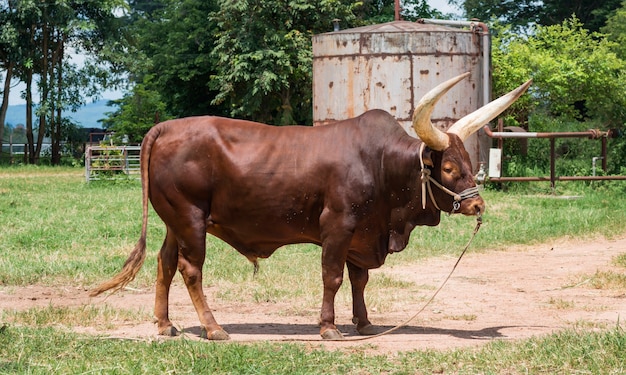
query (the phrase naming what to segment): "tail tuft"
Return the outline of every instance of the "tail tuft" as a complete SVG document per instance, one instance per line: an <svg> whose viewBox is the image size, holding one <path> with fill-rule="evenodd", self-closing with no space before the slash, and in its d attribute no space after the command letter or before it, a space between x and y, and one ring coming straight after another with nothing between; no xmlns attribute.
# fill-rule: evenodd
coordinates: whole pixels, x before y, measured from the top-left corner
<svg viewBox="0 0 626 375"><path fill-rule="evenodd" d="M94 297L99 295L111 289L113 294L114 293L122 289L134 279L141 268L144 262L146 255L146 241L144 236L138 242L126 261L121 271L115 276L108 281L104 282L90 292L89 296Z"/></svg>

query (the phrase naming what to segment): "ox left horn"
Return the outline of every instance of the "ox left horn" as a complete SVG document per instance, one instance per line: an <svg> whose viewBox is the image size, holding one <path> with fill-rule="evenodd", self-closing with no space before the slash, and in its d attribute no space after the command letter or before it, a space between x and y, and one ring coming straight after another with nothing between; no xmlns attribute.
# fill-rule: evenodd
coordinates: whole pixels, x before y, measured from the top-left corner
<svg viewBox="0 0 626 375"><path fill-rule="evenodd" d="M449 139L447 134L433 126L431 119L432 112L437 101L455 85L471 73L467 72L440 84L431 90L421 98L417 105L412 118L412 125L418 136L422 141L432 149L438 151L444 151L449 145Z"/></svg>
<svg viewBox="0 0 626 375"><path fill-rule="evenodd" d="M479 129L484 125L496 117L505 110L512 104L525 92L532 82L532 80L529 80L509 93L491 102L471 113L465 116L456 122L448 129L448 133L450 133L458 135L460 139L464 141L473 133Z"/></svg>

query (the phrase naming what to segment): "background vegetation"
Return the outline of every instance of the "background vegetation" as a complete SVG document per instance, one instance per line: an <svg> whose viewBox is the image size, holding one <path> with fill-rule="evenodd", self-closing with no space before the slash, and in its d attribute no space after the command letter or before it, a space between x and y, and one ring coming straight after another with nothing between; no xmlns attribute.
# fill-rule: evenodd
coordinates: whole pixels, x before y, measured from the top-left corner
<svg viewBox="0 0 626 375"><path fill-rule="evenodd" d="M99 58L122 53L114 41L123 39L119 33L121 21L114 13L126 4L123 0L73 1L39 1L27 0L23 1L0 1L0 69L3 73L4 82L0 104L0 139L4 140L3 134L10 90L16 82L24 83L25 88L21 94L26 102L26 133L28 148L28 162L34 164L39 161L43 139L47 134L52 140L52 164L60 164L61 146L75 126L63 120L62 110L74 109L83 104L86 98L97 95L99 88L117 84L115 66L104 66L98 62ZM81 68L71 61L71 55L77 51L91 57Z"/></svg>
<svg viewBox="0 0 626 375"><path fill-rule="evenodd" d="M51 164L60 164L61 142L73 139L75 125L63 120L60 111L75 108L105 89L115 87L125 90L124 98L114 101L110 117L103 124L105 128L130 137L131 142L138 142L154 123L168 118L206 114L232 116L274 124L311 124L312 64L311 35L331 31L333 19L340 19L342 29L394 20L393 0L207 0L111 0L0 1L0 69L4 74L0 112L0 137L3 131L8 94L16 82L24 82L27 88L22 94L31 103L37 102L27 120L24 136L29 144L29 163L38 163L43 135L51 136L54 146L51 153ZM532 131L616 129L612 134L622 134L626 120L625 59L624 49L626 2L578 0L574 1L550 0L542 1L449 0L460 8L464 19L479 18L488 23L493 36L493 97L499 95L529 78L535 80L531 90L506 115L507 125L515 124ZM507 176L530 172L545 175L546 146L537 143L529 154L521 155L514 147L507 150L504 168ZM559 157L571 162L558 163L567 175L588 174L591 165L589 155L595 153L593 141L559 147ZM404 0L402 4L403 19L458 17L433 10L425 0ZM626 140L622 137L610 141L609 174L621 174L626 157ZM85 66L77 66L70 58L75 53L87 58Z"/></svg>

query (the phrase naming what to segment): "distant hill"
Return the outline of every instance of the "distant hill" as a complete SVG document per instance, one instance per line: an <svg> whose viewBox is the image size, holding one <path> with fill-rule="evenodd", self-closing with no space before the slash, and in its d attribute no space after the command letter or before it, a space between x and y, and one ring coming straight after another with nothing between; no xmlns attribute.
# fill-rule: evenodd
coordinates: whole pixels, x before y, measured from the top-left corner
<svg viewBox="0 0 626 375"><path fill-rule="evenodd" d="M102 124L98 120L108 117L103 113L116 111L117 107L110 107L106 105L109 101L108 99L106 100L102 100L87 104L76 112L65 111L63 116L71 117L74 122L83 127L88 128L101 128ZM20 105L12 105L8 107L5 123L14 126L21 124L25 124L26 118L26 104Z"/></svg>

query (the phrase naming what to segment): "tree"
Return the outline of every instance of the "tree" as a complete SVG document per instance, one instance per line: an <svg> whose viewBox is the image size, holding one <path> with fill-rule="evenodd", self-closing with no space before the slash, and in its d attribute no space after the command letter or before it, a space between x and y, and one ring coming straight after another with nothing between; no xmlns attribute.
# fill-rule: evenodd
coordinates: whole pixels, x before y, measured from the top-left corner
<svg viewBox="0 0 626 375"><path fill-rule="evenodd" d="M155 123L171 118L166 109L166 105L161 99L161 95L157 92L146 88L150 86L149 77L145 77L147 84L138 84L133 87L132 91L132 95L126 95L121 99L109 102L109 105L119 106L117 110L111 113L107 113L108 117L103 122L103 128L116 133L117 142L121 138L127 136L130 143L140 143L147 132Z"/></svg>
<svg viewBox="0 0 626 375"><path fill-rule="evenodd" d="M395 17L395 0L363 0L361 5L353 10L357 18L355 22L365 25L388 22L394 21ZM401 19L409 21L415 21L420 18L431 18L444 19L448 17L436 10L431 8L426 0L402 0L400 3L401 10L400 15Z"/></svg>
<svg viewBox="0 0 626 375"><path fill-rule="evenodd" d="M4 70L4 81L2 93L3 93L0 105L0 142L3 140L4 126L6 118L6 114L8 107L9 96L13 71L16 61L16 57L14 53L17 43L17 32L13 26L11 16L8 7L6 8L0 8L0 36L0 70Z"/></svg>
<svg viewBox="0 0 626 375"><path fill-rule="evenodd" d="M622 127L626 119L626 73L626 62L617 57L612 50L614 44L601 34L588 32L577 18L571 18L558 25L535 27L527 38L514 33L509 29L500 29L494 39L493 52L493 76L494 96L498 96L510 90L517 83L533 77L532 95L514 104L511 109L523 115L516 119L523 122L529 113L537 109L542 109L552 116L573 119L591 118L602 122L607 127Z"/></svg>
<svg viewBox="0 0 626 375"><path fill-rule="evenodd" d="M231 116L246 118L273 124L312 123L312 107L312 52L310 40L314 34L331 31L331 20L340 19L345 28L394 20L394 0L342 1L282 0L241 0L233 1L219 0L220 10L212 15L218 26L217 43L212 53L217 59L217 74L212 77L212 87L219 92L212 103L226 105ZM403 3L403 15L410 18L431 17L441 14L430 9L425 1L408 0Z"/></svg>
<svg viewBox="0 0 626 375"><path fill-rule="evenodd" d="M401 14L401 19L409 21L415 21L421 18L440 19L446 19L451 17L450 15L446 15L435 9L431 8L426 0L406 0L401 2L402 9Z"/></svg>
<svg viewBox="0 0 626 375"><path fill-rule="evenodd" d="M160 7L148 12L133 9L133 16L136 20L131 27L134 34L132 44L135 49L134 56L139 56L136 63L129 67L133 81L144 84L146 88L160 93L163 101L167 106L169 112L178 117L204 114L223 115L227 113L219 106L212 105L211 100L218 94L209 87L210 77L216 73L216 60L209 55L215 44L216 24L208 16L217 9L216 0L163 0ZM150 76L150 80L144 80L144 76Z"/></svg>
<svg viewBox="0 0 626 375"><path fill-rule="evenodd" d="M558 25L540 26L529 29L529 36L522 36L498 25L492 27L496 35L493 39L493 82L494 96L498 96L513 88L517 83L532 77L533 83L529 90L530 95L524 95L506 112L504 118L507 125L520 125L533 132L576 131L599 128L605 130L624 127L626 119L626 92L623 88L626 84L626 63L612 51L615 46L605 35L588 32L577 18L571 18ZM567 138L556 140L557 162L557 175L591 175L591 157L599 156L598 143ZM528 142L528 154L519 153L514 142L505 142L507 157L503 165L506 175L522 176L539 173L547 173L549 163L547 158L549 143L538 140ZM624 165L626 150L626 142L619 140L609 140L609 173L620 173L620 165Z"/></svg>
<svg viewBox="0 0 626 375"><path fill-rule="evenodd" d="M212 54L216 59L217 74L212 77L211 86L219 92L212 103L226 105L232 117L241 117L274 124L311 123L311 100L312 52L310 41L313 34L331 30L333 19L337 18L349 23L354 19L352 12L354 4L344 5L341 1L279 0L266 1L256 0L239 0L233 1L219 0L219 10L210 18L217 23L217 42Z"/></svg>
<svg viewBox="0 0 626 375"><path fill-rule="evenodd" d="M108 65L101 62L109 60L110 46L124 46L119 41L120 20L114 13L124 8L126 3L122 0L75 0L69 2L57 0L48 2L49 11L44 7L44 15L51 14L48 18L43 19L42 45L43 57L39 88L42 93L39 111L40 128L46 129L52 140L52 164L60 163L61 142L69 139L69 128L62 117L62 110L75 110L85 103L85 98L97 96L101 86L108 86L114 80ZM85 66L79 69L66 58L68 46L89 56Z"/></svg>
<svg viewBox="0 0 626 375"><path fill-rule="evenodd" d="M143 84L145 90L158 92L169 113L176 117L206 114L242 117L274 124L311 123L312 50L310 41L313 34L332 31L332 19L341 18L342 27L354 27L381 21L392 21L394 16L393 0L369 0L364 2L352 0L240 0L232 1L210 0L162 0L154 2L136 0L131 2L129 37L134 60L125 65L133 82ZM424 0L405 0L403 4L403 16L409 19L438 16Z"/></svg>
<svg viewBox="0 0 626 375"><path fill-rule="evenodd" d="M494 0L449 0L449 3L457 5L464 10L466 18L476 18L486 21L496 20L505 24L510 24L518 31L533 25L557 25L574 15L579 19L586 28L593 32L598 31L605 23L608 17L619 5L621 0L608 0L604 1L586 0L545 0L540 2L533 0L506 1Z"/></svg>
<svg viewBox="0 0 626 375"><path fill-rule="evenodd" d="M573 16L580 20L583 26L591 32L598 32L601 27L605 25L607 19L613 11L619 7L621 0L606 0L602 1L590 0L552 0L543 2L544 6L540 15L539 24L544 25L556 25Z"/></svg>
<svg viewBox="0 0 626 375"><path fill-rule="evenodd" d="M620 8L616 9L614 13L608 18L605 26L601 28L602 32L607 34L607 38L615 43L614 50L619 57L623 60L626 60L626 1L623 1Z"/></svg>
<svg viewBox="0 0 626 375"><path fill-rule="evenodd" d="M28 143L28 161L33 164L38 162L43 137L47 134L52 138L52 164L60 163L60 146L65 137L62 129L67 129L62 118L62 110L74 110L84 103L86 96L95 95L99 87L108 84L111 77L106 67L101 64L88 64L86 69L82 70L70 62L68 47L97 54L109 40L118 40L115 36L117 16L113 13L125 5L124 0L52 0L40 1L27 0L0 2L0 20L5 21L0 32L0 55L5 72L5 83L3 106L0 106L0 121L5 112L9 90L8 82L14 77L23 82L26 86L24 97L26 101L26 124ZM39 93L39 102L34 111L34 93Z"/></svg>
<svg viewBox="0 0 626 375"><path fill-rule="evenodd" d="M30 15L32 8L26 6L18 12L18 10L13 2L0 2L0 67L4 72L4 83L2 93L2 101L0 105L0 140L4 132L4 125L6 117L6 113L9 103L9 95L13 78L18 74L20 66L24 66L30 62L26 58L26 54L28 50L27 43L28 39L26 30L24 26L26 20Z"/></svg>

